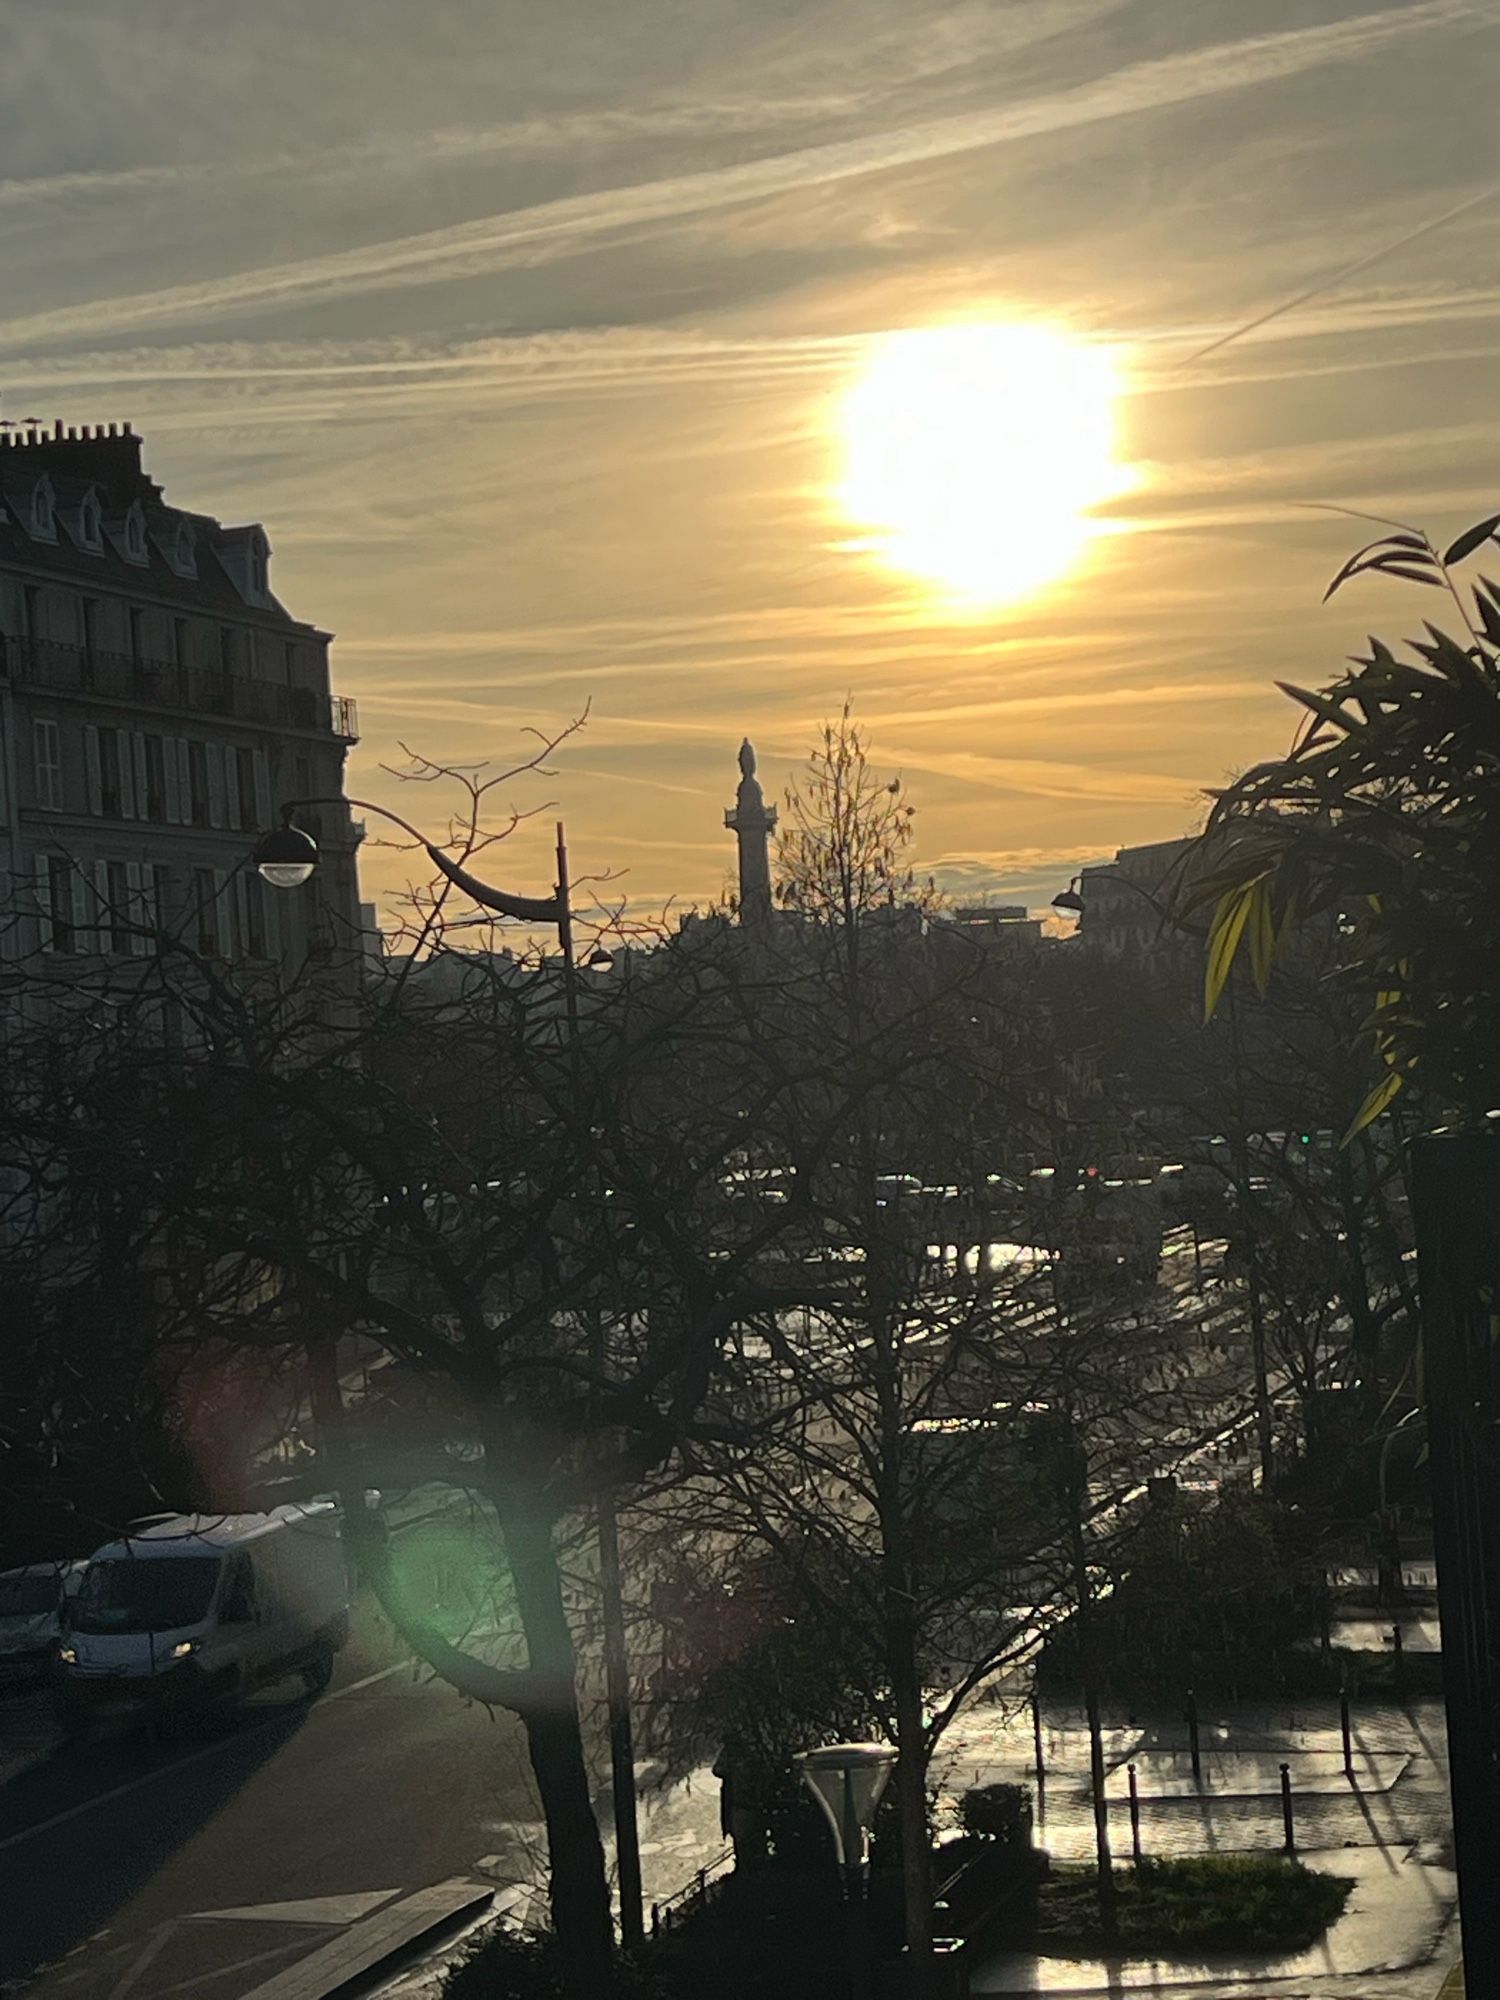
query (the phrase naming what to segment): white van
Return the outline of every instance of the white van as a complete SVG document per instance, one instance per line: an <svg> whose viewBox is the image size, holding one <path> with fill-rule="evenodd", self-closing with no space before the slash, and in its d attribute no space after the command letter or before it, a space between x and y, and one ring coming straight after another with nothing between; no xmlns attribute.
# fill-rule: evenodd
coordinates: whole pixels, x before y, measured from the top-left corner
<svg viewBox="0 0 1500 2000"><path fill-rule="evenodd" d="M76 1592L86 1565L81 1561L47 1561L0 1572L0 1682L44 1671L50 1664L54 1650L62 1637L65 1606Z"/></svg>
<svg viewBox="0 0 1500 2000"><path fill-rule="evenodd" d="M149 1718L161 1733L293 1673L301 1675L310 1695L323 1691L331 1677L334 1655L348 1637L349 1580L336 1505L316 1502L258 1515L186 1515L154 1523L100 1549L90 1560L68 1615L56 1690L59 1720L70 1735L85 1731L96 1716L124 1711Z"/></svg>

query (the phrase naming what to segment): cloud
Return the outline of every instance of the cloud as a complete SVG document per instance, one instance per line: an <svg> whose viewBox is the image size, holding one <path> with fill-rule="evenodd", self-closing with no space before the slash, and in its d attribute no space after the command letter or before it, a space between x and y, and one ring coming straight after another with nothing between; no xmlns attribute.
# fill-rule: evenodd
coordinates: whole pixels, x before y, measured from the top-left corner
<svg viewBox="0 0 1500 2000"><path fill-rule="evenodd" d="M1004 106L924 121L897 130L819 145L720 167L555 199L464 223L150 291L52 308L0 323L0 345L9 349L185 322L198 323L234 314L317 304L390 288L428 284L567 255L605 235L821 185L1222 95L1369 55L1437 27L1474 18L1461 0L1419 0L1326 24L1241 39L1124 66L1107 76Z"/></svg>
<svg viewBox="0 0 1500 2000"><path fill-rule="evenodd" d="M1104 800L1145 804L1187 804L1195 796L1195 787L1178 775L1142 772L1041 759L1008 758L977 753L900 748L882 742L880 759L884 764L949 777L996 793L1062 800Z"/></svg>

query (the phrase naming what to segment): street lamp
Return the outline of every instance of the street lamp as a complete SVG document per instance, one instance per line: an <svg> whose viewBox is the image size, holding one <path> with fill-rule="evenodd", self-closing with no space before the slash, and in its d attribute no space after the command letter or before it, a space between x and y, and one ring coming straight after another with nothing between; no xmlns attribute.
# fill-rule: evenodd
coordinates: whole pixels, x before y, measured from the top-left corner
<svg viewBox="0 0 1500 2000"><path fill-rule="evenodd" d="M870 1839L875 1814L897 1759L893 1747L870 1741L828 1745L799 1754L794 1760L804 1781L829 1824L841 1877L847 1917L852 2000L868 2000L871 1975L867 1899Z"/></svg>
<svg viewBox="0 0 1500 2000"><path fill-rule="evenodd" d="M293 825L288 811L280 828L264 837L255 851L254 863L262 878L272 887L289 890L302 886L314 873L318 858L317 844L310 835Z"/></svg>
<svg viewBox="0 0 1500 2000"><path fill-rule="evenodd" d="M575 1107L581 1110L579 1019L567 849L562 821L556 824L557 882L552 897L524 897L500 890L474 876L389 808L352 798L328 797L296 800L281 806L282 826L260 839L252 861L268 885L287 892L303 886L314 874L319 857L315 839L292 823L295 812L305 807L345 804L390 820L420 846L439 873L482 908L517 921L556 926L561 957L569 1055L573 1070ZM642 1888L629 1683L617 1522L612 1494L605 1492L597 1502L602 1622L604 1631L613 1795L622 1935L627 1947L643 1941ZM590 1330L592 1357L602 1376L605 1358L602 1323L596 1315ZM610 953L598 947L587 960L589 970L602 974L614 965Z"/></svg>

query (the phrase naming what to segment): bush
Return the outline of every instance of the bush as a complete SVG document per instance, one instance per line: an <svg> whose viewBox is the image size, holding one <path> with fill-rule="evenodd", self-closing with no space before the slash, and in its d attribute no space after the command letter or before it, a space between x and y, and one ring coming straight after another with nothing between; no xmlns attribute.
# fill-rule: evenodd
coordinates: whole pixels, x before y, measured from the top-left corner
<svg viewBox="0 0 1500 2000"><path fill-rule="evenodd" d="M1112 1947L1128 1956L1166 1952L1191 1958L1207 1951L1298 1949L1314 1943L1341 1912L1353 1882L1307 1869L1299 1862L1275 1855L1209 1855L1177 1860L1141 1861L1132 1872L1117 1872L1117 1935ZM1042 1946L1071 1953L1107 1943L1099 1920L1097 1871L1089 1869L1057 1874L1041 1891L1040 1918Z"/></svg>
<svg viewBox="0 0 1500 2000"><path fill-rule="evenodd" d="M499 1924L469 1943L447 1972L442 1988L442 2000L558 2000L561 1990L555 1940L549 1935L528 1937ZM637 1957L619 1955L607 2000L672 2000L673 1989L662 1966L652 1962L655 1955L649 1946Z"/></svg>
<svg viewBox="0 0 1500 2000"><path fill-rule="evenodd" d="M962 1796L959 1808L960 1822L966 1834L998 1843L1010 1849L1029 1849L1032 1839L1033 1815L1031 1797L1027 1788L1018 1784L997 1783L970 1789Z"/></svg>

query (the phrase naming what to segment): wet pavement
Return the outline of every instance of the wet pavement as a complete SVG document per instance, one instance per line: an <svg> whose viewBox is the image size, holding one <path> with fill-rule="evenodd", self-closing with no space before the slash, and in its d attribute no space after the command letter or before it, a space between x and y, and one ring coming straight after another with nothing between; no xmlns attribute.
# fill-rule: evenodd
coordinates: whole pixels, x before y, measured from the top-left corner
<svg viewBox="0 0 1500 2000"><path fill-rule="evenodd" d="M1261 1954L1207 1954L1196 1960L1102 1962L1017 1953L995 1955L975 1971L970 1988L975 1995L1130 1993L1182 1986L1217 1991L1245 1988L1247 1982L1273 1982L1289 1991L1334 1977L1377 1976L1429 1968L1429 1988L1435 1996L1440 1979L1430 1968L1449 1926L1456 1897L1456 1881L1450 1870L1426 1865L1410 1853L1370 1847L1307 1856L1309 1866L1352 1881L1355 1887L1342 1917L1317 1944L1299 1951Z"/></svg>
<svg viewBox="0 0 1500 2000"><path fill-rule="evenodd" d="M1178 1713L1109 1719L1105 1732L1111 1850L1124 1866L1132 1856L1127 1766L1136 1764L1141 1852L1155 1856L1283 1850L1280 1764L1290 1767L1297 1852L1308 1864L1355 1877L1358 1886L1343 1917L1311 1952L1168 1963L1079 1961L1033 1954L997 1953L974 1967L973 1993L1123 1993L1191 1985L1202 2000L1244 2000L1269 1988L1278 1995L1313 1994L1332 2000L1433 2000L1458 1950L1443 1710L1437 1701L1356 1703L1351 1715L1352 1780L1345 1776L1337 1700L1242 1705L1200 1714L1201 1783L1193 1780L1186 1719ZM1095 1852L1087 1736L1081 1712L1061 1706L1043 1710L1044 1781L1038 1801L1036 1840L1058 1860L1091 1860ZM1015 1698L975 1709L954 1725L940 1758L946 1811L973 1784L1012 1780L1036 1789L1030 1709Z"/></svg>

